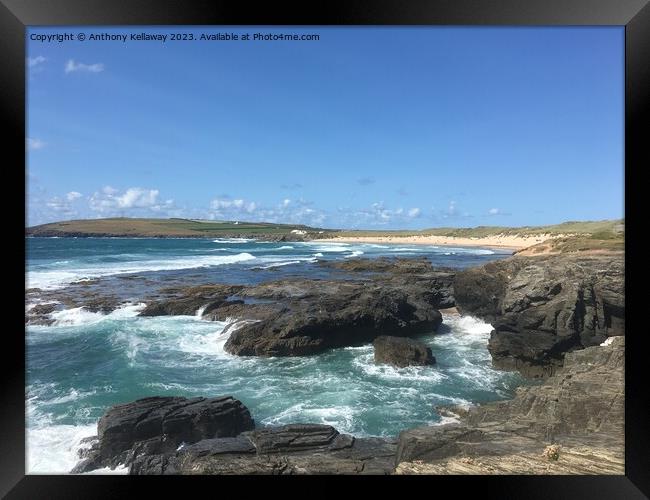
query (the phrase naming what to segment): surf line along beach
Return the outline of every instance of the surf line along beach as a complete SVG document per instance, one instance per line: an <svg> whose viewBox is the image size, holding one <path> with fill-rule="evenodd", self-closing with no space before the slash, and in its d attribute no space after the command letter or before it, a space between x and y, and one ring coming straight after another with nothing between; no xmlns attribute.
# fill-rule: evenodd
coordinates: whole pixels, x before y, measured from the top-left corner
<svg viewBox="0 0 650 500"><path fill-rule="evenodd" d="M473 247L502 248L516 250L523 249L550 239L568 237L572 234L547 234L525 235L512 235L498 234L482 237L465 237L430 235L398 235L393 236L388 234L379 236L335 236L325 238L319 241L343 242L348 243L411 244L420 245L463 246Z"/></svg>

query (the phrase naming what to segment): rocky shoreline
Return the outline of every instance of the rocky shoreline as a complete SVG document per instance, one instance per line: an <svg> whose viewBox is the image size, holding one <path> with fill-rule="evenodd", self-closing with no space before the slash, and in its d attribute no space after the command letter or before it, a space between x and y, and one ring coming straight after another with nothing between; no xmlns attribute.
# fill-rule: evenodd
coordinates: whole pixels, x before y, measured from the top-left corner
<svg viewBox="0 0 650 500"><path fill-rule="evenodd" d="M247 409L233 397L203 398L149 398L111 408L99 422L98 437L74 472L127 463L131 474L330 473L526 473L526 466L536 473L622 473L623 452L624 266L622 253L610 255L563 254L531 257L517 256L462 270L433 268L427 259L355 259L318 262L336 274L326 279L289 278L250 285L214 284L169 287L143 299L142 316L197 315L209 320L230 321L225 351L238 356L311 356L335 347L363 345L375 341L376 360L400 366L435 363L435 356L411 337L436 331L443 320L439 309L455 309L490 322L494 327L487 345L495 368L520 371L525 376L544 379L542 385L520 388L513 400L462 410L447 408L440 410L457 419L457 423L403 431L397 439L359 438L343 434L328 425L303 424L257 429ZM69 286L67 303L107 312L121 305L115 297L79 294ZM46 303L31 308L26 315L26 323L47 323L54 309ZM573 462L539 460L544 447L560 443L560 457L572 457Z"/></svg>
<svg viewBox="0 0 650 500"><path fill-rule="evenodd" d="M405 430L395 439L357 437L340 433L330 425L296 424L255 428L250 413L240 402L229 396L208 399L194 398L152 397L113 407L99 420L97 437L91 439L91 447L83 451L83 459L71 472L81 473L125 463L131 475L212 474L624 474L624 340L622 336L613 338L606 344L567 354L565 366L541 385L521 388L512 400L487 404L466 410L450 408L445 410L459 419L455 423Z"/></svg>
<svg viewBox="0 0 650 500"><path fill-rule="evenodd" d="M547 377L561 366L565 353L602 343L606 338L624 334L625 308L623 254L595 255L568 254L531 257L516 256L463 270L434 268L427 259L351 259L344 261L319 261L319 265L340 274L327 279L288 278L251 285L211 284L167 287L139 299L146 304L142 316L199 315L208 320L231 321L225 348L231 354L246 356L296 356L317 354L331 348L366 344L383 335L409 337L437 330L443 320L439 310L454 307L462 314L469 314L491 323L494 327L488 345L495 367L505 370L516 370L528 377ZM81 284L50 292L28 291L28 297L35 296L44 302L35 305L26 312L26 324L49 324L56 309L62 307L83 307L90 311L109 312L123 304L117 296L101 293L101 278L90 284ZM59 304L47 301L57 299Z"/></svg>

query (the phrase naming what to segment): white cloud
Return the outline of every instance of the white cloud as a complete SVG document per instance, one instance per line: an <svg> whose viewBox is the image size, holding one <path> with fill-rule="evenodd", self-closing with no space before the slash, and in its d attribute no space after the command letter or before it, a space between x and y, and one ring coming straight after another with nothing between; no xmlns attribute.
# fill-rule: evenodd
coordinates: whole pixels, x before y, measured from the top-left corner
<svg viewBox="0 0 650 500"><path fill-rule="evenodd" d="M69 201L56 196L49 199L45 202L46 209L49 213L53 212L57 214L55 218L59 219L62 217L70 217L76 215L77 212L73 209L69 202Z"/></svg>
<svg viewBox="0 0 650 500"><path fill-rule="evenodd" d="M67 203L63 200L57 197L53 197L46 202L46 205L50 208L54 209L55 210L61 210L67 208Z"/></svg>
<svg viewBox="0 0 650 500"><path fill-rule="evenodd" d="M93 194L89 199L88 205L91 210L104 215L137 214L145 215L154 213L158 214L162 211L168 212L174 208L173 200L169 199L163 202L158 200L160 192L156 189L146 189L138 187L131 187L122 192L110 186L105 186L102 190Z"/></svg>
<svg viewBox="0 0 650 500"><path fill-rule="evenodd" d="M39 55L39 56L32 58L27 58L27 66L31 68L43 63L48 60L44 57Z"/></svg>
<svg viewBox="0 0 650 500"><path fill-rule="evenodd" d="M492 209L488 210L488 215L493 216L509 216L512 214L508 212L507 212L500 208L490 208Z"/></svg>
<svg viewBox="0 0 650 500"><path fill-rule="evenodd" d="M235 199L233 200L216 198L211 201L210 206L212 209L220 215L224 212L240 213L253 213L256 209L258 205L254 202L247 202L242 199Z"/></svg>
<svg viewBox="0 0 650 500"><path fill-rule="evenodd" d="M285 198L275 205L266 205L240 198L232 199L225 194L211 201L209 217L213 219L248 221L253 222L258 221L262 222L280 223L303 224L314 226L323 225L327 215L322 211L311 208L312 203L302 199L296 200Z"/></svg>
<svg viewBox="0 0 650 500"><path fill-rule="evenodd" d="M83 195L80 193L75 191L71 191L66 194L66 199L71 202L76 200L82 197Z"/></svg>
<svg viewBox="0 0 650 500"><path fill-rule="evenodd" d="M439 217L442 219L456 219L473 218L474 216L466 211L461 209L458 204L455 200L451 200L447 208L438 210L434 208L433 209L436 214L436 218Z"/></svg>
<svg viewBox="0 0 650 500"><path fill-rule="evenodd" d="M63 195L46 197L45 189L41 194L39 187L30 182L28 218L30 224L37 224L73 218L122 217L186 217L190 212L197 218L205 215L206 210L189 210L185 207L176 206L173 199L162 200L158 189L147 189L139 187L132 187L125 190L119 190L110 186L106 186L94 192L90 197L76 191L70 191Z"/></svg>
<svg viewBox="0 0 650 500"><path fill-rule="evenodd" d="M337 221L337 225L344 227L356 228L370 226L384 226L391 225L399 227L403 227L412 223L414 219L422 215L422 210L416 207L408 209L400 207L393 209L388 208L383 201L374 203L368 208L356 209L339 207Z"/></svg>
<svg viewBox="0 0 650 500"><path fill-rule="evenodd" d="M129 188L123 195L114 197L117 203L120 208L151 207L157 205L157 198L159 194L159 191L155 189L150 190L139 188Z"/></svg>
<svg viewBox="0 0 650 500"><path fill-rule="evenodd" d="M26 149L29 150L37 150L41 149L45 147L46 143L39 139L35 138L27 138L26 141Z"/></svg>
<svg viewBox="0 0 650 500"><path fill-rule="evenodd" d="M84 72L96 73L104 71L104 64L100 63L88 64L81 63L77 63L72 59L67 61L65 68L65 72L66 74L79 71Z"/></svg>

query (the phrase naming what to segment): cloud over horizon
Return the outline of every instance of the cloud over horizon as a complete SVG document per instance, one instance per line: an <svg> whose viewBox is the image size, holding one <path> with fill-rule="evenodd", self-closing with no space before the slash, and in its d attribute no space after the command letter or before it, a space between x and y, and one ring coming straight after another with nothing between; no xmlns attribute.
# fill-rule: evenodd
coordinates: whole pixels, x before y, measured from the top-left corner
<svg viewBox="0 0 650 500"><path fill-rule="evenodd" d="M66 74L74 72L81 72L98 73L104 71L104 64L100 63L89 64L79 63L75 62L73 59L69 59L66 64L64 70Z"/></svg>
<svg viewBox="0 0 650 500"><path fill-rule="evenodd" d="M44 57L39 55L33 58L27 58L27 64L29 68L32 68L37 66L47 61L48 60Z"/></svg>
<svg viewBox="0 0 650 500"><path fill-rule="evenodd" d="M37 150L41 149L45 147L46 143L39 139L35 138L27 138L26 141L26 150Z"/></svg>
<svg viewBox="0 0 650 500"><path fill-rule="evenodd" d="M99 191L94 192L88 199L88 208L92 211L106 216L131 214L146 215L153 215L157 216L169 214L175 210L174 201L170 199L163 201L159 201L158 198L160 193L158 189L147 189L139 187L131 187L121 192L121 191L110 186L106 186Z"/></svg>
<svg viewBox="0 0 650 500"><path fill-rule="evenodd" d="M71 191L66 194L66 199L71 202L76 200L82 197L83 195L80 193L75 191Z"/></svg>

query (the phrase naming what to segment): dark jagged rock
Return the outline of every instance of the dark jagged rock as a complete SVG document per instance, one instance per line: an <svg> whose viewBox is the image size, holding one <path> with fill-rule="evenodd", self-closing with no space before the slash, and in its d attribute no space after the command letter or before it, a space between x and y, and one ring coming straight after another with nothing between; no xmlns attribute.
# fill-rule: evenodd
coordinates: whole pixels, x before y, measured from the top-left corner
<svg viewBox="0 0 650 500"><path fill-rule="evenodd" d="M206 440L184 447L172 454L143 455L131 464L130 474L342 474L387 474L392 472L395 458L396 441L378 438L366 438L356 439L349 435L341 434L331 426L316 424L292 424L278 427L269 427L243 433L238 437Z"/></svg>
<svg viewBox="0 0 650 500"><path fill-rule="evenodd" d="M202 308L204 315L219 307L224 305L227 301L228 297L238 292L243 287L235 285L208 285L160 290L170 297L149 303L146 307L139 315L144 316L185 315L193 315Z"/></svg>
<svg viewBox="0 0 650 500"><path fill-rule="evenodd" d="M88 294L87 298L84 302L83 308L91 312L98 312L106 314L111 312L123 304L123 301L113 296L99 296L95 294Z"/></svg>
<svg viewBox="0 0 650 500"><path fill-rule="evenodd" d="M50 316L52 312L56 311L59 305L58 303L45 303L43 304L37 304L28 310L25 315L25 323L35 325L51 325L55 320Z"/></svg>
<svg viewBox="0 0 650 500"><path fill-rule="evenodd" d="M230 318L240 318L253 321L241 322L232 330L224 348L230 353L245 356L295 356L315 354L330 348L354 345L370 342L380 335L409 336L436 331L442 320L438 308L453 306L453 273L448 271L436 271L426 259L378 260L372 264L353 262L351 269L359 266L363 269L382 269L382 274L361 279L326 280L288 279L247 286L218 285L171 291L169 297L150 302L141 315L150 316L172 314L194 314L203 307L203 318L222 321Z"/></svg>
<svg viewBox="0 0 650 500"><path fill-rule="evenodd" d="M435 364L435 359L430 348L423 343L412 339L389 336L380 336L375 339L373 343L374 349L374 362L380 364L389 364L398 367L404 367L412 365L431 365Z"/></svg>
<svg viewBox="0 0 650 500"><path fill-rule="evenodd" d="M105 466L115 466L120 463L129 463L139 456L172 452L182 443L194 443L203 439L219 437L234 437L244 431L253 429L254 423L247 408L240 402L229 395L215 398L151 397L124 404L114 406L105 413L98 422L98 441L84 461L78 465L73 472L83 472Z"/></svg>
<svg viewBox="0 0 650 500"><path fill-rule="evenodd" d="M529 376L547 376L560 366L566 352L599 344L608 337L624 335L624 266L622 256L589 256L555 255L544 257L516 257L457 272L454 287L457 306L462 313L470 313L490 321L494 327L489 343L494 366L501 369L516 369Z"/></svg>
<svg viewBox="0 0 650 500"><path fill-rule="evenodd" d="M624 375L625 337L612 337L610 345L590 347L566 354L565 365L541 385L520 387L512 400L490 403L472 408L460 415L458 423L405 430L400 434L396 460L398 472L443 474L448 473L549 473L544 469L549 461L541 456L545 447L554 443L569 450L568 459L560 458L558 473L624 474Z"/></svg>
<svg viewBox="0 0 650 500"><path fill-rule="evenodd" d="M354 258L343 260L321 260L317 262L320 266L353 272L365 272L384 273L399 274L430 273L434 270L431 263L426 257L416 258L400 258L381 257L377 258ZM435 272L454 274L454 270L450 268L436 268Z"/></svg>
<svg viewBox="0 0 650 500"><path fill-rule="evenodd" d="M233 332L224 346L229 353L241 355L286 356L315 354L329 348L356 345L371 341L378 336L387 334L406 336L435 331L443 320L435 306L416 296L410 296L407 290L381 286L370 283L343 283L331 282L302 281L290 284L292 297L283 301L284 306L279 312L259 321L245 325ZM287 283L279 283L277 293L287 293Z"/></svg>

